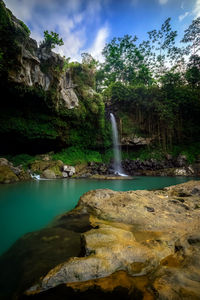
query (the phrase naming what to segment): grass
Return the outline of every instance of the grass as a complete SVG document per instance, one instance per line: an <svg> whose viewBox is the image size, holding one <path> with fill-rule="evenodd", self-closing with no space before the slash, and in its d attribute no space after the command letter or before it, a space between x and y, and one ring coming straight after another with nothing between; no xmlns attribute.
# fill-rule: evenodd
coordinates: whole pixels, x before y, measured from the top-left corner
<svg viewBox="0 0 200 300"><path fill-rule="evenodd" d="M92 150L73 146L66 149L61 150L61 151L51 155L53 160L61 160L65 164L72 165L74 166L78 164L86 163L90 162L109 163L113 158L113 150L109 149L102 153ZM160 148L149 149L147 148L136 151L131 150L127 151L122 151L122 160L127 159L134 160L138 159L142 161L151 159L155 159L158 161L165 159L167 153ZM188 163L194 163L197 158L200 154L200 144L198 141L197 143L189 145L174 146L168 153L171 154L174 158L181 154L186 156ZM27 170L29 164L33 162L37 159L42 159L37 156L32 156L28 154L19 154L17 155L8 155L4 156L16 166L21 165Z"/></svg>
<svg viewBox="0 0 200 300"><path fill-rule="evenodd" d="M190 163L194 163L199 155L200 155L200 142L196 142L198 143L195 143L187 145L174 146L171 152L169 153L173 156L178 156L179 154L187 156L186 157L188 162Z"/></svg>
<svg viewBox="0 0 200 300"><path fill-rule="evenodd" d="M7 155L5 156L9 161L13 163L14 166L18 166L21 165L26 169L27 169L29 164L35 161L37 158L36 156L32 156L28 154L20 154L16 155Z"/></svg>
<svg viewBox="0 0 200 300"><path fill-rule="evenodd" d="M63 149L62 151L55 154L51 157L55 160L59 160L63 161L64 164L72 165L76 165L76 164L92 162L102 162L102 157L100 153L96 151L80 148L74 147L70 147L66 149Z"/></svg>

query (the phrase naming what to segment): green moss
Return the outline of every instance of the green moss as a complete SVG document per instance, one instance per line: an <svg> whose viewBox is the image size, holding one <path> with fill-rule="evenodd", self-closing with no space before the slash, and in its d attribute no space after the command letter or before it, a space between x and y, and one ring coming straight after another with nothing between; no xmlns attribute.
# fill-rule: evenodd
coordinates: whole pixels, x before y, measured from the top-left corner
<svg viewBox="0 0 200 300"><path fill-rule="evenodd" d="M55 129L50 122L46 122L39 120L38 121L36 117L35 119L24 118L20 116L16 117L8 117L8 118L1 116L0 123L1 125L0 132L5 134L7 132L15 132L29 139L54 139L58 136L58 132Z"/></svg>
<svg viewBox="0 0 200 300"><path fill-rule="evenodd" d="M53 160L48 161L36 160L34 162L29 164L29 166L31 170L33 173L42 174L43 171L48 170L46 169L53 171L55 175L60 176L62 176L61 170L63 165L63 162L59 160L57 160L51 161Z"/></svg>
<svg viewBox="0 0 200 300"><path fill-rule="evenodd" d="M0 30L2 30L2 28L7 26L11 25L11 14L9 10L7 10L3 2L4 1L0 1Z"/></svg>
<svg viewBox="0 0 200 300"><path fill-rule="evenodd" d="M62 173L60 169L60 166L56 165L50 168L49 169L54 172L55 175L59 177L62 177Z"/></svg>
<svg viewBox="0 0 200 300"><path fill-rule="evenodd" d="M29 36L31 32L30 31L28 27L24 22L20 20L19 22L21 26L22 26L24 30L28 35Z"/></svg>

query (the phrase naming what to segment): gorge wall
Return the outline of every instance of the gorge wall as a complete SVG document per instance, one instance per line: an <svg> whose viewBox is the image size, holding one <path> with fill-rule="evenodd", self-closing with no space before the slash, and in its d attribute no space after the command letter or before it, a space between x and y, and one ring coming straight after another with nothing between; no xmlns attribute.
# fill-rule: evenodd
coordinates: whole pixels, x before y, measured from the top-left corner
<svg viewBox="0 0 200 300"><path fill-rule="evenodd" d="M1 0L0 5L0 85L2 95L0 119L0 131L2 148L1 151L7 153L13 151L17 153L41 153L47 151L59 149L71 145L80 145L96 147L103 144L102 137L104 110L104 105L101 96L94 90L95 86L93 70L86 65L81 64L77 62L69 64L67 60L49 49L41 45L38 47L37 42L30 37L30 32L28 28L23 22L19 20L7 9ZM92 136L92 143L87 139L87 135ZM10 149L10 145L15 145L14 149Z"/></svg>

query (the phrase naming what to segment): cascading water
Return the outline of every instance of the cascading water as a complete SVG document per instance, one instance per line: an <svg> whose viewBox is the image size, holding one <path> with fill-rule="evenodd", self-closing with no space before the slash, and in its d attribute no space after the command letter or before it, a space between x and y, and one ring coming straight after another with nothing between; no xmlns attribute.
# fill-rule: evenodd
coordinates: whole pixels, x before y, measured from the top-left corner
<svg viewBox="0 0 200 300"><path fill-rule="evenodd" d="M113 165L115 174L118 175L122 176L126 176L128 175L124 174L121 164L121 151L119 145L119 140L118 135L117 124L114 116L111 112L110 114L112 129L113 146L114 158L114 163Z"/></svg>

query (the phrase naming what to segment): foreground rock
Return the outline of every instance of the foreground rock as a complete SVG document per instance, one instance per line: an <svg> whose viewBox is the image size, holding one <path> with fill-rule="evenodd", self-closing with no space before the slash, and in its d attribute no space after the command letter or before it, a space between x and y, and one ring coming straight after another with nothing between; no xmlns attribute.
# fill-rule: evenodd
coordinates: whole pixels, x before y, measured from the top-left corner
<svg viewBox="0 0 200 300"><path fill-rule="evenodd" d="M15 273L15 266L17 261L17 270L21 270L21 283L19 279L14 289L15 299L35 298L42 299L63 299L67 298L86 299L108 299L112 296L119 299L200 299L200 181L191 181L189 182L157 191L140 191L118 192L110 190L97 190L88 192L81 197L77 207L72 211L59 217L46 232L33 233L28 236L29 240L25 245L26 236L16 243L2 258L0 262L1 270L5 269L6 264L11 265L10 276L8 271L2 272L1 285L8 284ZM76 251L65 245L60 246L61 241L70 241L72 236L70 232L78 232ZM70 250L70 255L57 259L61 247L66 255ZM26 251L29 259L26 264L27 255L21 255L20 247ZM53 247L47 247L38 241L42 241ZM30 252L29 245L33 245L35 250ZM43 251L41 256L41 246Z"/></svg>

